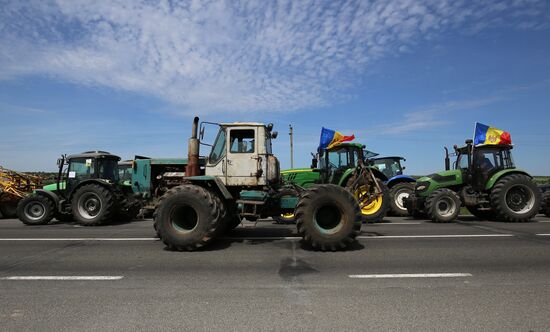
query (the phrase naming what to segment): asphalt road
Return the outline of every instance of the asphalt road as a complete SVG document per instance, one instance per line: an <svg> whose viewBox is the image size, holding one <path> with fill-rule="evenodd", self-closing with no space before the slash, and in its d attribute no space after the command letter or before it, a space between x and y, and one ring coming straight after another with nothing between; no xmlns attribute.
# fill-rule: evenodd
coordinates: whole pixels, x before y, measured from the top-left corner
<svg viewBox="0 0 550 332"><path fill-rule="evenodd" d="M361 238L351 251L324 253L305 250L296 237L293 226L280 226L265 222L238 228L202 252L170 252L155 238L151 220L137 221L127 224L87 228L62 223L36 227L26 227L16 220L0 220L0 329L4 331L38 330L43 331L111 330L122 331L149 330L312 330L331 331L335 330L510 331L550 331L550 218L538 217L534 222L519 224L479 221L465 217L455 224L437 224L405 218L387 218L385 223L364 226Z"/></svg>

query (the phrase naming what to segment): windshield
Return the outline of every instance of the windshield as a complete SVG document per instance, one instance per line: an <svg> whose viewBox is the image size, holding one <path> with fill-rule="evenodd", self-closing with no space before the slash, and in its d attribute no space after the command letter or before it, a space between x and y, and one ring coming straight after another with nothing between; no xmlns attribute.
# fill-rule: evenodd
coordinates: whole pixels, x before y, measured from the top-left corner
<svg viewBox="0 0 550 332"><path fill-rule="evenodd" d="M211 164L215 164L219 162L224 155L225 157L226 147L226 136L224 128L220 127L220 129L217 136L213 146L209 157L209 163Z"/></svg>
<svg viewBox="0 0 550 332"><path fill-rule="evenodd" d="M119 178L121 182L127 181L132 179L132 165L120 165L118 166L119 170Z"/></svg>
<svg viewBox="0 0 550 332"><path fill-rule="evenodd" d="M495 170L499 170L503 169L514 168L514 163L511 154L510 150L487 149L479 148L475 150L475 154L476 158L475 163L476 167L484 171L489 173Z"/></svg>
<svg viewBox="0 0 550 332"><path fill-rule="evenodd" d="M400 166L400 160L391 158L392 159L378 159L374 161L374 164L387 178L391 178L398 175L402 174L401 164Z"/></svg>
<svg viewBox="0 0 550 332"><path fill-rule="evenodd" d="M455 165L455 169L468 169L468 156L465 154L459 154Z"/></svg>
<svg viewBox="0 0 550 332"><path fill-rule="evenodd" d="M92 158L80 158L76 159L73 159L69 161L68 178L71 179L76 179L80 181L83 180L88 179L93 177L95 172L95 167L96 161Z"/></svg>
<svg viewBox="0 0 550 332"><path fill-rule="evenodd" d="M337 150L329 151L328 154L329 167L332 168L346 168L351 166L349 165L353 166L352 162L354 161L350 160L350 155L346 149L339 149Z"/></svg>

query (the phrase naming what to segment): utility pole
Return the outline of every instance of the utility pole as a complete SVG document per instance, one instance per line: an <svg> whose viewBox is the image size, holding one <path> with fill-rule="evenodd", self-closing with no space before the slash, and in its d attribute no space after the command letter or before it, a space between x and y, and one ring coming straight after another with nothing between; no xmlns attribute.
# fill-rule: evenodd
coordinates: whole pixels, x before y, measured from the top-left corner
<svg viewBox="0 0 550 332"><path fill-rule="evenodd" d="M290 159L291 169L294 168L293 151L293 128L291 124L289 124L289 128L290 144Z"/></svg>

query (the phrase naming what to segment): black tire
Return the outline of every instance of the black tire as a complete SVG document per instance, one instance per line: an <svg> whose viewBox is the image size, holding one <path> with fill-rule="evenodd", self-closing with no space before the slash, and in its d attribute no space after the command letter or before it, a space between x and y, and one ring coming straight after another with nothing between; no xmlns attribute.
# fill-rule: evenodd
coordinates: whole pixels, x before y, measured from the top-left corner
<svg viewBox="0 0 550 332"><path fill-rule="evenodd" d="M19 203L17 207L17 216L25 225L29 225L33 226L38 225L44 225L50 222L54 216L55 210L55 206L53 201L49 198L45 196L41 195L32 194L22 199Z"/></svg>
<svg viewBox="0 0 550 332"><path fill-rule="evenodd" d="M548 217L550 217L550 190L549 192L545 192L542 197L541 208L540 212L544 214Z"/></svg>
<svg viewBox="0 0 550 332"><path fill-rule="evenodd" d="M103 224L110 220L113 216L115 212L115 204L113 194L109 189L97 184L87 184L77 189L77 190L71 200L71 205L72 213L76 222L84 226L95 226Z"/></svg>
<svg viewBox="0 0 550 332"><path fill-rule="evenodd" d="M492 209L490 210L479 210L478 208L474 207L470 207L466 206L467 210L474 216L481 220L487 220L491 221L496 219L496 215L495 213Z"/></svg>
<svg viewBox="0 0 550 332"><path fill-rule="evenodd" d="M381 222L387 214L390 208L390 198L389 191L387 187L380 179L376 179L382 191L376 199L376 200L364 206L360 206L361 213L363 222L372 223ZM351 187L354 181L355 181L355 177L351 177L347 182L346 187L351 192ZM361 196L361 187L358 188L360 189L351 194L358 200ZM359 184L363 186L363 183Z"/></svg>
<svg viewBox="0 0 550 332"><path fill-rule="evenodd" d="M410 215L403 203L402 199L414 193L415 188L413 183L402 182L404 183L399 183L392 187L389 192L390 200L390 210L393 215L402 217Z"/></svg>
<svg viewBox="0 0 550 332"><path fill-rule="evenodd" d="M541 193L539 189L529 176L521 174L514 174L505 176L498 180L491 190L490 199L492 208L496 215L497 220L509 222L526 222L533 218L539 212L541 201Z"/></svg>
<svg viewBox="0 0 550 332"><path fill-rule="evenodd" d="M296 210L297 228L304 241L314 249L323 251L330 250L332 251L345 249L354 242L361 229L361 214L358 203L351 193L345 189L336 185L326 184L324 185L315 185L302 194L297 205Z"/></svg>
<svg viewBox="0 0 550 332"><path fill-rule="evenodd" d="M455 221L460 213L461 201L457 193L447 188L442 188L434 191L426 200L426 212L428 216L433 222L440 223L447 223Z"/></svg>
<svg viewBox="0 0 550 332"><path fill-rule="evenodd" d="M210 242L215 236L220 220L220 208L215 201L215 194L202 187L195 185L187 184L172 188L163 195L155 211L155 222L157 232L160 238L169 250L188 251L197 250Z"/></svg>
<svg viewBox="0 0 550 332"><path fill-rule="evenodd" d="M219 196L214 194L212 198L216 206L216 210L218 211L218 215L216 218L219 220L214 233L214 237L220 236L226 233L229 229L230 218L228 212L226 205L220 198Z"/></svg>
<svg viewBox="0 0 550 332"><path fill-rule="evenodd" d="M9 218L9 219L18 217L17 216L17 207L18 203L13 201L2 201L4 202L0 202L0 213L3 218Z"/></svg>

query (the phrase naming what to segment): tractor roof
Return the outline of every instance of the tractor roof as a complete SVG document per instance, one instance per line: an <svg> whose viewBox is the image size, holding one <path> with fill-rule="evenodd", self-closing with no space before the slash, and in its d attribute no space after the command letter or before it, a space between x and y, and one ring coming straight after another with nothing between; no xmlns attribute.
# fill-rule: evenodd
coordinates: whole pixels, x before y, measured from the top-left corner
<svg viewBox="0 0 550 332"><path fill-rule="evenodd" d="M234 122L232 123L220 123L220 125L225 127L226 126L264 126L266 125L262 123L252 122Z"/></svg>
<svg viewBox="0 0 550 332"><path fill-rule="evenodd" d="M476 145L474 149L483 148L488 148L497 150L512 149L513 149L513 145L509 145L491 144L478 144L480 145ZM467 148L467 146L461 146L463 147L459 147L458 150L466 150Z"/></svg>
<svg viewBox="0 0 550 332"><path fill-rule="evenodd" d="M339 148L346 147L353 147L362 149L366 146L360 143L356 143L344 142L345 143L341 143L330 149L331 150L335 150Z"/></svg>
<svg viewBox="0 0 550 332"><path fill-rule="evenodd" d="M373 158L373 160L382 160L386 159L401 160L405 160L405 158L400 156L386 156L388 157L383 157Z"/></svg>
<svg viewBox="0 0 550 332"><path fill-rule="evenodd" d="M70 155L66 158L68 159L85 158L103 158L114 159L118 161L122 158L105 151L87 151L79 154Z"/></svg>

